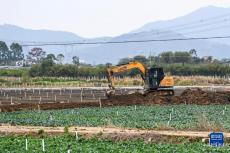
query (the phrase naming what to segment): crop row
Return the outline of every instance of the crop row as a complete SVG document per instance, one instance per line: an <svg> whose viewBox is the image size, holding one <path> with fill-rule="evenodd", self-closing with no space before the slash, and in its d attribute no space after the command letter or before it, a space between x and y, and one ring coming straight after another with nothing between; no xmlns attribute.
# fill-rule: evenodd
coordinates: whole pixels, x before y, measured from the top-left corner
<svg viewBox="0 0 230 153"><path fill-rule="evenodd" d="M137 128L156 128L169 127L177 129L196 129L205 130L214 128L217 129L229 131L230 129L230 105L169 105L165 106L121 106L117 107L97 108L89 108L67 109L60 110L42 111L8 112L0 113L0 123L8 123L22 125L28 125L51 126L74 126L72 125L81 126L111 126Z"/></svg>
<svg viewBox="0 0 230 153"><path fill-rule="evenodd" d="M160 144L146 143L142 140L124 141L115 142L108 140L99 140L95 138L89 139L80 138L76 140L76 138L72 136L68 135L64 135L60 136L50 137L43 138L44 142L44 149L42 143L42 139L38 138L27 137L21 136L15 137L17 136L0 136L0 151L3 152L19 153L24 152L60 152L64 153L71 152L78 152L85 153L83 152L101 153L106 152L104 153L112 152L116 153L120 152L125 153L129 153L133 152L137 153L150 152L163 152L168 153L175 152L179 153L190 152L220 152L229 152L230 150L227 146L220 148L216 148L205 145L200 142L187 143L177 144L170 144L164 143ZM27 140L27 146L25 145Z"/></svg>

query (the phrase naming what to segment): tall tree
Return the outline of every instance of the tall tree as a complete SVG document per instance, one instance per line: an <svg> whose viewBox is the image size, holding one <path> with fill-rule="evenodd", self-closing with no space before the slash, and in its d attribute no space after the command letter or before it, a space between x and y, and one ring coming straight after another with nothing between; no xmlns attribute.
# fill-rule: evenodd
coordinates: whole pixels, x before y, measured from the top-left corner
<svg viewBox="0 0 230 153"><path fill-rule="evenodd" d="M189 52L191 55L197 57L197 51L195 49L191 49Z"/></svg>
<svg viewBox="0 0 230 153"><path fill-rule="evenodd" d="M4 64L3 65L7 64L7 59L8 61L10 57L8 56L10 56L10 52L8 47L5 42L1 41L0 42L0 64Z"/></svg>
<svg viewBox="0 0 230 153"><path fill-rule="evenodd" d="M200 61L200 59L197 55L197 51L194 49L192 49L188 52L191 54L192 58L192 63L199 63Z"/></svg>
<svg viewBox="0 0 230 153"><path fill-rule="evenodd" d="M54 54L48 54L46 57L46 59L49 59L53 61L57 60Z"/></svg>
<svg viewBox="0 0 230 153"><path fill-rule="evenodd" d="M22 51L22 46L17 43L12 43L10 46L10 47L12 54L12 60L15 61L23 60L24 58L23 49Z"/></svg>
<svg viewBox="0 0 230 153"><path fill-rule="evenodd" d="M75 56L73 56L72 59L73 64L79 66L80 62L80 61L79 57Z"/></svg>
<svg viewBox="0 0 230 153"><path fill-rule="evenodd" d="M184 52L178 51L174 53L175 58L173 59L175 59L175 63L183 63L184 66L184 63L189 63L190 62L192 57L190 53L189 52L185 52L184 50Z"/></svg>
<svg viewBox="0 0 230 153"><path fill-rule="evenodd" d="M173 52L169 51L167 52L162 52L160 55L160 61L164 63L172 63L174 59L173 60L174 56Z"/></svg>
<svg viewBox="0 0 230 153"><path fill-rule="evenodd" d="M47 58L43 58L41 64L41 71L43 75L48 74L50 75L52 72L52 66L54 66L55 65L54 60L56 59L54 54L49 54L45 57Z"/></svg>
<svg viewBox="0 0 230 153"><path fill-rule="evenodd" d="M57 60L59 64L63 64L62 63L64 59L64 55L62 54L58 54L57 56Z"/></svg>
<svg viewBox="0 0 230 153"><path fill-rule="evenodd" d="M27 56L27 60L32 64L42 63L41 62L44 57L45 57L46 53L42 48L32 48L30 52L29 52Z"/></svg>

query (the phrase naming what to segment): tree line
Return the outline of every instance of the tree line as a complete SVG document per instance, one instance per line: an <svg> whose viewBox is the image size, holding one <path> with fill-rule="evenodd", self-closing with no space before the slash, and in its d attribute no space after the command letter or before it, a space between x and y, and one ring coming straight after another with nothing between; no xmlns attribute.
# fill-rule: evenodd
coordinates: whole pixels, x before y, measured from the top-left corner
<svg viewBox="0 0 230 153"><path fill-rule="evenodd" d="M53 57L48 55L47 56L47 57L42 60L41 64L37 64L33 65L29 71L30 76L34 77L37 76L63 77L95 77L104 78L106 75L106 69L108 66L112 66L111 63L103 64L98 65L94 66L87 64L75 64L77 65L69 64L59 64L55 63ZM222 64L215 62L200 63L196 64L186 63L170 63L172 64L162 63L158 64L154 62L150 62L149 60L150 59L143 56L135 56L132 60L139 61L145 64L146 67L155 66L163 67L165 72L165 73L169 73L172 75L178 75L189 76L193 75L216 76L226 76L230 74L230 66L226 64ZM131 76L131 77L135 76L140 73L139 72L138 70L134 69L121 74L117 74L117 76L123 77L127 76ZM124 64L124 59L121 59L119 63L120 64Z"/></svg>
<svg viewBox="0 0 230 153"><path fill-rule="evenodd" d="M147 57L142 55L135 56L131 58L130 57L126 57L119 60L118 64L123 64L132 61L139 61L145 65L148 66L150 66L154 64L160 65L161 64L183 64L181 65L190 64L198 64L217 63L221 63L224 61L215 59L211 56L199 57L197 55L197 51L194 49L189 50L191 51L174 51L176 52L170 51L166 51L159 54L155 56L151 56ZM227 59L222 59L225 60ZM227 61L229 61L228 59Z"/></svg>
<svg viewBox="0 0 230 153"><path fill-rule="evenodd" d="M65 58L63 54L61 54L61 53L56 56L53 54L49 54L47 55L46 51L39 47L35 47L30 50L26 56L24 55L22 46L18 43L12 43L9 47L4 41L0 41L0 65L3 66L18 66L16 65L30 66L34 64L40 64L45 57L48 56L53 57L53 61L54 59L57 63L62 64L64 59ZM80 61L79 57L75 56L73 56L72 59L72 63L75 64L75 65L80 63Z"/></svg>
<svg viewBox="0 0 230 153"><path fill-rule="evenodd" d="M31 49L26 56L24 56L22 48L19 43L13 43L8 47L4 41L0 41L0 65L11 65L15 62L21 60L25 60L24 66L29 66L29 69L25 69L24 71L28 71L29 75L33 77L40 76L65 77L106 77L106 67L112 66L112 63L101 64L97 65L92 65L80 62L80 58L77 56L72 56L72 64L63 64L64 58L65 58L63 54L53 55L55 54L47 54L42 48L36 47ZM225 59L219 60L215 59L211 56L202 57L198 57L196 49L192 49L188 51L165 51L155 56L148 56L138 55L131 58L127 57L121 58L117 64L123 64L127 63L131 61L138 61L142 63L147 67L159 66L164 68L164 71L173 75L210 75L225 76L230 74L229 59ZM119 75L122 76L134 76L138 74L138 70L131 70L129 71ZM8 73L5 70L4 73L0 73L0 75L14 75L11 73L15 73L15 77L21 74L16 72Z"/></svg>

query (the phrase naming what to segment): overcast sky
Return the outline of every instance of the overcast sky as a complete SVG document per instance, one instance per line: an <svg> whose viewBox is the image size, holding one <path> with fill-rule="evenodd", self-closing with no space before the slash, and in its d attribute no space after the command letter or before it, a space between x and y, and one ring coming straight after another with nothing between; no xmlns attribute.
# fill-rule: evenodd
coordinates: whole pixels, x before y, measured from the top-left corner
<svg viewBox="0 0 230 153"><path fill-rule="evenodd" d="M210 5L224 7L230 7L230 0L0 0L0 24L12 24L32 29L45 29L66 31L73 32L80 36L85 37L113 36L128 32L140 27L146 23L159 20L165 20L170 19L187 14L201 7L209 6Z"/></svg>

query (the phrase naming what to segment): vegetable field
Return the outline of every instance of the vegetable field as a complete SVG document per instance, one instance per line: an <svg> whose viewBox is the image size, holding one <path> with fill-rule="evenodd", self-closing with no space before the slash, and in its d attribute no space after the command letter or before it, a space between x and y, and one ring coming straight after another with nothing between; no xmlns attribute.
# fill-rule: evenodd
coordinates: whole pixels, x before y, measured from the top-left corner
<svg viewBox="0 0 230 153"><path fill-rule="evenodd" d="M126 98L133 94L127 94L135 88L120 88L116 90L116 95L124 95L114 101L106 96L106 88L26 88L22 89L18 88L6 88L0 89L0 124L2 124L0 138L0 152L65 152L69 153L76 152L142 152L182 152L229 152L229 140L225 143L225 147L219 148L214 148L201 141L202 138L206 139L210 131L224 131L227 139L230 129L230 115L229 92L225 89L219 89L221 87L208 91L194 90L185 90L181 88L176 89L176 95L162 97L154 94L147 96L139 95L135 95L134 101L129 102ZM170 134L165 137L163 131L174 132L179 131L180 135ZM70 130L70 134L79 133L78 137L72 136L65 132L65 129ZM186 101L179 103L174 103L170 100L179 101L178 99ZM203 100L200 106L193 102ZM34 126L36 130L32 132L29 125ZM44 135L39 135L40 130L43 129ZM12 134L18 134L22 136L8 136ZM198 131L202 131L203 134L196 135ZM181 135L182 130L183 132L190 135ZM55 128L60 129L54 134ZM14 125L23 125L21 128ZM60 136L62 130L65 134ZM157 135L154 131L160 132ZM182 93L179 96L178 92ZM220 91L226 90L226 92Z"/></svg>
<svg viewBox="0 0 230 153"><path fill-rule="evenodd" d="M55 153L59 152L63 153L67 152L82 153L109 153L107 152L116 153L120 152L125 153L140 153L147 152L145 153L154 152L152 153L159 152L169 153L174 152L180 153L189 152L197 152L222 153L230 151L229 147L226 146L221 148L217 148L211 147L200 142L196 142L184 144L175 144L161 143L157 144L147 143L141 140L114 142L108 140L88 139L81 138L76 139L75 137L67 135L62 136L50 137L41 138L21 137L8 136L4 136L0 137L0 148L1 152L19 153L26 152L44 152ZM43 146L42 141L45 141Z"/></svg>
<svg viewBox="0 0 230 153"><path fill-rule="evenodd" d="M153 106L121 106L117 107L95 108L63 109L65 110L39 111L10 112L0 113L0 123L8 123L20 125L28 125L51 126L70 126L74 125L81 126L108 126L123 127L136 128L147 129L156 128L160 129L163 128L186 129L211 130L221 130L230 131L230 105L175 105L159 106L155 105Z"/></svg>

